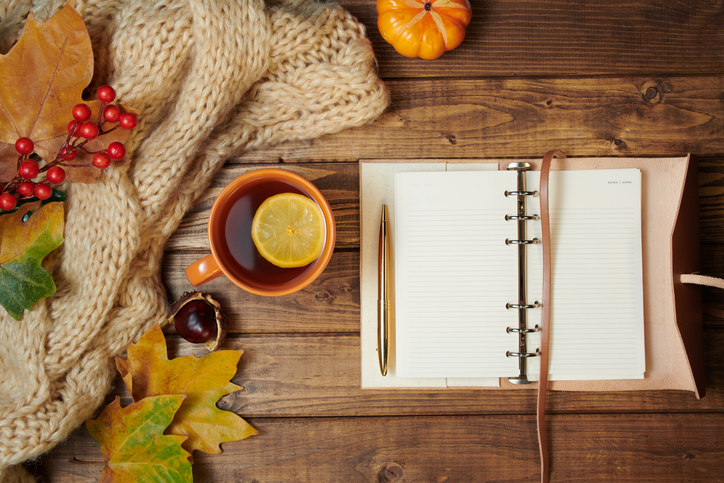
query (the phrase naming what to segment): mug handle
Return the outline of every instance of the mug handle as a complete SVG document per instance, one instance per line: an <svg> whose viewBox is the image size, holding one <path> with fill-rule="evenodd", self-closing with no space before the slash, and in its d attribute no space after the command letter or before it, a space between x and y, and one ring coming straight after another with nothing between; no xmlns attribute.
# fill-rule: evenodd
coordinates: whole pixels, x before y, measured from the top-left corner
<svg viewBox="0 0 724 483"><path fill-rule="evenodd" d="M185 273L188 280L193 286L197 286L203 284L221 276L223 273L214 256L210 254L203 258L193 263L186 268Z"/></svg>

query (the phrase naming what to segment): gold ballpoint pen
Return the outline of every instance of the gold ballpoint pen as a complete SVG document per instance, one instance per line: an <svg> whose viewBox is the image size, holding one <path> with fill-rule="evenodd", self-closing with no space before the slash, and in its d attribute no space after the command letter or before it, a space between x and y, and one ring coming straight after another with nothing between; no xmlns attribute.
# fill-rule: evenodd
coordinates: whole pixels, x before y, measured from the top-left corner
<svg viewBox="0 0 724 483"><path fill-rule="evenodd" d="M383 203L381 213L379 237L378 262L378 324L377 328L378 348L378 354L380 369L383 376L386 376L388 368L388 354L389 350L388 341L389 322L391 305L390 298L390 243L389 236L387 206Z"/></svg>

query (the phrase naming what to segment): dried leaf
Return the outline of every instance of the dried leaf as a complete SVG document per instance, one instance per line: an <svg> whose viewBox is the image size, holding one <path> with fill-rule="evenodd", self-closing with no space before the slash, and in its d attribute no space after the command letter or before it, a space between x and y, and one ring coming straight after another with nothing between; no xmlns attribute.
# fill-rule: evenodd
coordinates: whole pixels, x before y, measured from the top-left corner
<svg viewBox="0 0 724 483"><path fill-rule="evenodd" d="M70 3L45 22L39 23L30 13L20 39L6 55L0 55L0 70L3 74L0 84L0 144L0 153L8 154L7 145L11 145L13 150L15 141L22 136L33 140L36 153L48 163L55 159L67 137L68 124L72 119L72 109L76 104L84 102L90 106L96 120L101 104L99 100L83 101L82 97L83 91L91 81L94 67L92 45L84 22ZM9 181L16 172L17 152L14 156L0 155L0 181ZM92 168L68 169L68 180L73 181L94 182L100 174L99 170ZM91 149L98 149L101 142L105 148L112 141L126 142L129 134L127 130L118 129L111 134L99 137L87 146ZM80 153L74 164L90 163L89 154ZM117 104L122 111L138 112Z"/></svg>
<svg viewBox="0 0 724 483"><path fill-rule="evenodd" d="M103 458L106 463L99 482L130 482L149 481L188 482L193 481L191 464L188 460L189 453L182 449L183 436L162 435L183 402L183 395L165 395L156 397L149 397L121 409L119 396L104 409L97 419L85 421L86 427L93 438L101 445Z"/></svg>
<svg viewBox="0 0 724 483"><path fill-rule="evenodd" d="M63 243L64 209L62 203L51 203L41 206L40 202L23 204L15 213L0 216L0 303L15 320L21 319L23 309L30 310L35 302L55 293L56 288L52 277L41 265L42 259ZM23 217L30 211L34 211L27 221L23 222Z"/></svg>
<svg viewBox="0 0 724 483"><path fill-rule="evenodd" d="M18 153L15 148L14 144L9 144L0 142L0 180L4 180L7 181L13 178L17 172L17 167Z"/></svg>
<svg viewBox="0 0 724 483"><path fill-rule="evenodd" d="M242 388L230 382L237 370L237 366L243 351L217 351L200 358L191 355L168 360L165 338L157 323L143 335L138 342L128 347L128 360L116 358L117 366L135 402L150 396L165 394L182 394L187 396L166 433L189 437L183 446L190 453L197 450L212 454L221 453L220 444L224 442L235 441L257 434L255 429L235 413L219 409L216 404L221 397Z"/></svg>

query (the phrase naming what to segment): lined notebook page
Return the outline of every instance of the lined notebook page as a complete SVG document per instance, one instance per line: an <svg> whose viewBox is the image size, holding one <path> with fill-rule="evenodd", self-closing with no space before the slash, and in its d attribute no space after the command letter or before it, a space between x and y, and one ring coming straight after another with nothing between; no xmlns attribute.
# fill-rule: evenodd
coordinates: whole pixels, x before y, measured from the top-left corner
<svg viewBox="0 0 724 483"><path fill-rule="evenodd" d="M504 244L506 238L516 238L516 225L503 217L515 211L515 199L503 196L505 189L515 189L515 172L475 172L399 173L396 178L395 260L398 374L408 377L504 377L517 375L517 359L505 357L506 351L517 349L517 334L507 334L506 327L518 324L515 311L505 309L505 303L517 301L517 246ZM641 252L641 176L639 170L552 171L550 185L553 279L550 367L551 379L618 379L642 377L645 370ZM541 299L541 245L528 245L528 283L529 301ZM540 223L529 222L528 237L540 237ZM536 358L528 360L529 373L534 377L539 370ZM527 173L529 188L538 185L538 172ZM538 213L538 198L529 198L529 213ZM528 310L531 326L540 320L537 310ZM529 350L534 351L539 341L535 336L530 338Z"/></svg>
<svg viewBox="0 0 724 483"><path fill-rule="evenodd" d="M396 216L393 235L395 246L397 373L404 377L497 377L503 374L515 375L517 360L505 357L506 351L517 348L517 336L505 332L512 315L504 306L508 301L517 299L516 251L505 244L505 239L515 237L515 225L505 220L505 215L515 211L515 200L504 196L505 187L515 186L515 173L502 171L478 172L397 173L395 190Z"/></svg>
<svg viewBox="0 0 724 483"><path fill-rule="evenodd" d="M551 379L625 379L642 378L645 371L644 343L641 220L641 171L636 169L619 170L565 171L550 172L550 201L552 285L549 374ZM540 245L529 246L528 285L531 297L540 297L542 253ZM531 186L539 186L539 172L527 173ZM529 209L538 213L539 198L531 198ZM540 223L532 225L533 236L540 236ZM537 364L531 364L530 373L537 374L539 369ZM531 337L531 346L537 345L539 339Z"/></svg>

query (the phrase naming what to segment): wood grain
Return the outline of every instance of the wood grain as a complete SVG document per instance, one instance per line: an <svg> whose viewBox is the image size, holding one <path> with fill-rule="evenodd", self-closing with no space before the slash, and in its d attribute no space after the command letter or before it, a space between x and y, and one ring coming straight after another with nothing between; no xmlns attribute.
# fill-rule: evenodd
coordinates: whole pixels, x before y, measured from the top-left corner
<svg viewBox="0 0 724 483"><path fill-rule="evenodd" d="M208 252L207 224L212 204L218 194L230 181L246 172L263 167L277 167L299 173L311 179L327 199L333 210L337 232L336 250L358 250L360 245L359 208L359 174L357 162L338 162L316 163L288 162L283 164L247 164L229 163L183 219L177 231L171 236L166 245L166 250L173 251L188 249ZM701 158L697 156L699 180L701 239L703 245L724 245L724 158Z"/></svg>
<svg viewBox="0 0 724 483"><path fill-rule="evenodd" d="M273 298L248 295L221 277L201 288L219 299L230 314L230 333L222 348L245 350L235 381L245 388L223 399L219 406L240 413L261 431L260 436L224 445L223 455L195 454L194 481L306 482L471 481L531 482L540 479L534 416L535 391L469 390L361 390L360 383L359 298L359 158L537 158L551 148L560 148L569 156L661 156L698 155L702 268L704 274L724 277L724 54L724 7L721 0L613 0L602 2L559 0L472 0L474 17L462 46L432 62L401 57L378 35L374 0L343 0L339 2L365 24L391 99L390 107L372 124L315 139L249 151L229 161L165 247L163 279L171 301L192 288L183 275L183 268L209 251L205 225L215 196L232 178L259 166L276 166L296 171L314 182L332 203L339 239L331 263L317 282L297 294ZM711 482L724 479L724 320L705 315L707 396L701 400L683 391L549 393L547 406L551 455L551 481L630 481ZM69 458L100 461L99 448L82 428L30 468L47 482L97 482L101 466L70 463ZM205 354L205 350L184 342L169 329L170 355ZM704 288L704 304L724 308L724 293ZM130 400L119 378L114 393Z"/></svg>
<svg viewBox="0 0 724 483"><path fill-rule="evenodd" d="M256 296L240 289L226 278L222 277L196 288L190 285L184 274L184 268L203 255L195 252L180 251L166 253L163 264L164 284L167 288L169 300L177 300L184 292L200 290L210 294L220 302L229 316L231 333L285 333L290 332L321 333L358 332L360 319L359 310L359 252L336 252L325 270L318 279L302 290L288 295L273 297Z"/></svg>
<svg viewBox="0 0 724 483"><path fill-rule="evenodd" d="M236 178L251 170L270 167L284 169L300 174L315 184L322 192L329 203L333 211L337 236L335 249L359 248L359 186L358 163L275 163L264 164L240 164L228 163L217 175L208 189L202 194L166 244L166 250L192 249L209 250L207 226L213 202L226 185Z"/></svg>
<svg viewBox="0 0 724 483"><path fill-rule="evenodd" d="M678 77L647 77L522 79L518 78L495 79L397 80L386 81L391 94L391 105L378 119L369 125L310 141L285 143L262 151L250 150L239 158L239 162L267 162L278 159L313 161L321 160L356 161L362 158L454 158L539 157L551 148L561 149L569 156L644 156L681 155L689 152L706 157L722 155L724 148L724 76Z"/></svg>
<svg viewBox="0 0 724 483"><path fill-rule="evenodd" d="M604 2L573 2L562 0L529 1L523 0L471 0L473 18L462 45L432 62L403 57L382 39L376 26L377 18L375 2L360 0L343 0L339 2L368 27L367 32L379 60L381 75L386 78L440 76L445 77L507 77L513 75L530 77L595 75L610 76L645 73L653 75L676 74L719 74L724 72L724 54L720 48L724 43L724 9L719 1L615 0Z"/></svg>
<svg viewBox="0 0 724 483"><path fill-rule="evenodd" d="M244 350L234 382L244 388L225 397L218 405L246 417L340 417L363 416L418 416L432 414L458 415L475 414L534 414L536 392L534 388L519 390L481 389L390 389L382 390L360 389L360 346L359 335L308 335L228 337L220 349ZM553 391L549 392L547 409L548 413L659 412L720 412L724 410L724 330L708 329L706 335L707 395L698 401L692 393L681 391L593 392L573 392ZM177 337L169 336L170 358L193 354L200 358L208 353L201 346L188 343ZM132 402L122 380L117 378L115 393L121 395L125 404Z"/></svg>
<svg viewBox="0 0 724 483"><path fill-rule="evenodd" d="M493 481L526 482L536 481L540 468L533 416L495 415L496 416L349 418L311 418L253 419L249 421L262 433L242 441L223 444L223 454L212 455L196 452L194 456L194 482L242 481L333 482L448 481ZM611 482L674 481L681 483L719 482L722 475L720 462L724 456L724 442L719 429L724 426L724 414L611 414L605 415L557 415L549 418L549 446L551 454L551 481ZM74 483L96 481L102 466L72 463L72 458L102 462L98 446L82 428L43 458L33 470L53 483Z"/></svg>
<svg viewBox="0 0 724 483"><path fill-rule="evenodd" d="M718 271L712 275L724 276L724 266L714 262L714 257L724 256L724 240L724 158L704 158L698 160L700 221L700 236L702 244L702 261L707 265L711 265Z"/></svg>
<svg viewBox="0 0 724 483"><path fill-rule="evenodd" d="M286 163L283 168L305 174L317 184L333 206L339 234L337 248L329 265L319 280L300 292L286 296L270 298L253 296L239 289L223 277L209 283L200 288L218 298L232 317L231 332L246 333L300 332L315 333L357 332L359 328L359 222L358 163L331 163ZM221 189L233 178L260 165L230 164L221 174L190 213L185 217L180 228L169 241L164 261L164 281L171 301L178 299L183 293L194 289L185 278L184 268L208 253L208 241L206 237L206 225L211 202ZM702 274L724 277L724 163L722 158L704 158L699 165ZM707 305L724 307L724 297L715 289L704 289L704 300ZM706 324L724 327L724 320L709 317Z"/></svg>
<svg viewBox="0 0 724 483"><path fill-rule="evenodd" d="M199 287L192 287L184 276L184 268L205 254L188 251L172 251L166 253L163 263L163 279L170 302L177 300L186 292L199 290L210 294L220 302L229 315L229 332L241 334L302 333L358 333L360 320L359 252L335 252L327 267L318 280L296 293L278 297L261 297L250 294L240 289L223 276ZM724 277L724 245L702 245L702 274ZM702 291L705 304L713 307L724 306L724 295L720 290L704 287ZM705 315L706 325L724 328L724 320Z"/></svg>

